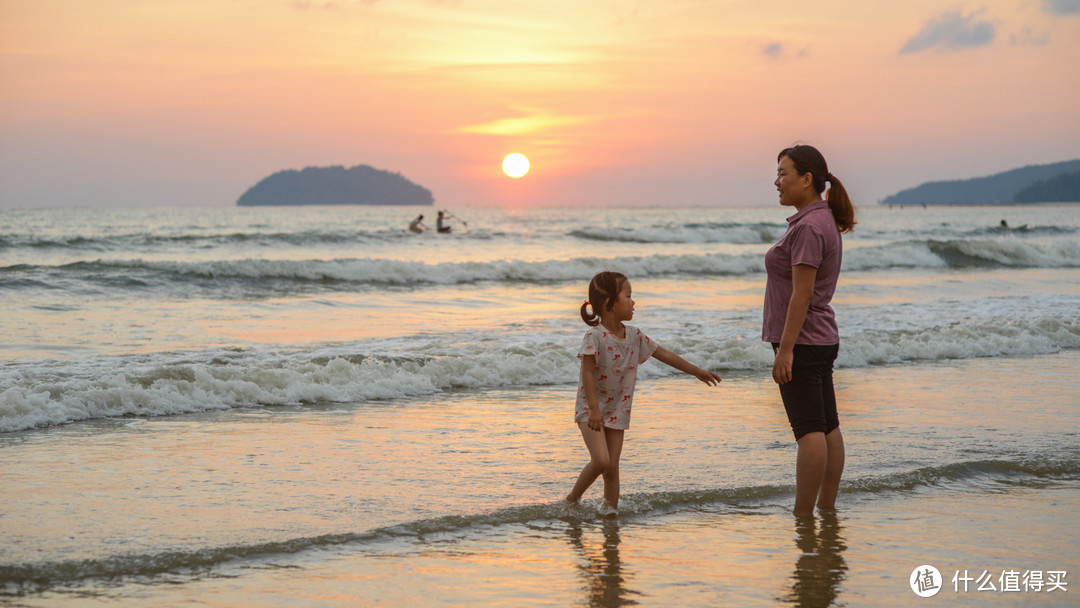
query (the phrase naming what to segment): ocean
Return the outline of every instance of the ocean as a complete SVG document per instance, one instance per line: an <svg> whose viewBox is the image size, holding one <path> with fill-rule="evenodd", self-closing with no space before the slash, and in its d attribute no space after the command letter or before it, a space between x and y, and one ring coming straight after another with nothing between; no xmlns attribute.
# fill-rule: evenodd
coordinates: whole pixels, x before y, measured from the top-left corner
<svg viewBox="0 0 1080 608"><path fill-rule="evenodd" d="M0 606L760 606L1077 605L1080 559L1080 205L912 208L860 207L855 233L845 236L844 268L833 303L842 335L835 379L848 459L836 512L799 523L792 516L795 447L771 373L772 350L760 340L765 250L784 233L785 207L452 209L454 234L411 234L405 227L420 212L433 224L435 208L377 207L54 209L4 211L0 228ZM622 460L622 501L615 521L600 516L601 481L573 508L561 502L589 457L572 417L584 325L578 313L592 275L608 268L630 276L637 305L633 323L669 350L724 377L713 389L652 360L642 366Z"/></svg>

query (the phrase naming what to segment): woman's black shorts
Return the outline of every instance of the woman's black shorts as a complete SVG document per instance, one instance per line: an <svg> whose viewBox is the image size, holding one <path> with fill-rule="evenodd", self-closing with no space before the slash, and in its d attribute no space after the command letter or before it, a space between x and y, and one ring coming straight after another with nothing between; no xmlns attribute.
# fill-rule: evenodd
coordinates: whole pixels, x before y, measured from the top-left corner
<svg viewBox="0 0 1080 608"><path fill-rule="evenodd" d="M796 440L811 432L822 432L826 434L839 427L835 393L833 383L833 364L838 354L839 344L823 346L795 344L793 353L792 380L779 386L781 396ZM773 343L774 353L779 347L779 343Z"/></svg>

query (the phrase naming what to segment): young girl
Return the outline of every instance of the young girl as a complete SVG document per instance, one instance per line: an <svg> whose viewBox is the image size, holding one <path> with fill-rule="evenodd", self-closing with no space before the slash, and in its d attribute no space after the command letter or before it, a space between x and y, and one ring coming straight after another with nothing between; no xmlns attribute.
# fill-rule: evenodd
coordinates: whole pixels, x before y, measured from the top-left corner
<svg viewBox="0 0 1080 608"><path fill-rule="evenodd" d="M630 283L626 276L615 272L602 272L593 277L589 287L589 299L581 306L581 315L586 324L594 328L586 332L581 350L578 355L582 362L575 417L592 460L583 468L575 485L566 498L567 503L576 503L599 475L604 475L604 513L611 516L616 512L620 491L618 466L623 443L624 431L628 428L638 366L651 356L712 386L721 381L721 376L689 363L677 355L655 344L641 330L623 323L633 318L634 306ZM590 305L594 313L586 311Z"/></svg>

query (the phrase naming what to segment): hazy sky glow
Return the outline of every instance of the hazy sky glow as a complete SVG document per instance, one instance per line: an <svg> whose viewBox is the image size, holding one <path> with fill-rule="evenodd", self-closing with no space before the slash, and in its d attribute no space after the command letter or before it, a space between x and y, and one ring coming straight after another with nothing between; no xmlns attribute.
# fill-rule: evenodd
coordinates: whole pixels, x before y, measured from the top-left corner
<svg viewBox="0 0 1080 608"><path fill-rule="evenodd" d="M1024 165L1080 158L1080 0L1031 0L949 4L933 0L903 2L707 1L308 0L0 0L0 207L111 205L232 205L247 187L276 170L309 166L366 164L399 172L434 191L437 205L774 204L775 153L798 140L817 145L861 205L928 180L980 176ZM509 152L523 152L533 164L527 177L506 178L500 163Z"/></svg>

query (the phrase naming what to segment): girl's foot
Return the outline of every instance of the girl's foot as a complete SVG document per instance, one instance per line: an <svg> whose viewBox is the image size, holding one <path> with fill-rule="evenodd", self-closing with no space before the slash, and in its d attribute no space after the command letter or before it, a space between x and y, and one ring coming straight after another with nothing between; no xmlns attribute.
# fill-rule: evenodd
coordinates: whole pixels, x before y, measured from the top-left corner
<svg viewBox="0 0 1080 608"><path fill-rule="evenodd" d="M617 508L613 506L605 500L600 508L600 514L609 519L613 519L617 518L618 513Z"/></svg>
<svg viewBox="0 0 1080 608"><path fill-rule="evenodd" d="M569 505L575 505L578 503L578 499L573 497L569 494L564 498L565 502Z"/></svg>

